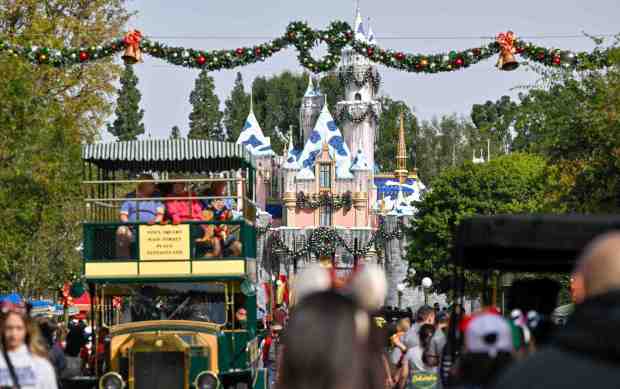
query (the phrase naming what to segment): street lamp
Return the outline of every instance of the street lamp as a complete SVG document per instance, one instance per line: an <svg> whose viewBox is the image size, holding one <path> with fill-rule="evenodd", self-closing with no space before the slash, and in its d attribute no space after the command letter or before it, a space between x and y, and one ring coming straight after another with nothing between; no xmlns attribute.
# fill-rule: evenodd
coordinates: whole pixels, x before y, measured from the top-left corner
<svg viewBox="0 0 620 389"><path fill-rule="evenodd" d="M405 290L407 285L404 283L400 283L397 285L398 301L398 308L401 309L402 307L402 296Z"/></svg>
<svg viewBox="0 0 620 389"><path fill-rule="evenodd" d="M424 299L425 305L428 305L428 293L433 284L431 278L427 277L424 277L422 280L422 286L424 293Z"/></svg>

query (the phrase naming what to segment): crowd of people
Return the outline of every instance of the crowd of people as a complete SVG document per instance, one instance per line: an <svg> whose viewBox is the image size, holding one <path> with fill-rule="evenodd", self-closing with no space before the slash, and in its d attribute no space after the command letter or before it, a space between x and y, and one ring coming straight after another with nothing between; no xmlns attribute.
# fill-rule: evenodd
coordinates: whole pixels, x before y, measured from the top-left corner
<svg viewBox="0 0 620 389"><path fill-rule="evenodd" d="M620 322L620 233L615 232L597 238L585 249L571 278L571 293L576 309L563 326L554 325L551 314L557 302L560 284L552 279L525 279L515 282L510 291L507 312L489 306L468 315L459 304L449 308L422 306L414 314L402 315L393 321L379 320L380 325L367 326L367 318L372 312L356 295L354 289L326 287L304 297L292 310L286 334L283 338L276 387L280 389L320 388L329 389L426 388L493 389L528 388L579 388L584 387L609 388L616 387L620 373L620 341L617 329Z"/></svg>
<svg viewBox="0 0 620 389"><path fill-rule="evenodd" d="M151 224L168 223L177 224L194 221L203 222L214 221L225 222L233 219L232 201L225 198L226 188L226 182L221 181L215 182L208 188L202 190L202 197L214 197L210 199L196 199L197 194L191 191L185 182L175 182L171 185L165 184L157 184L153 181L153 176L144 174L139 177L141 181L135 191L127 194L126 199L120 206L119 221L126 223L146 223ZM201 224L202 235L195 240L198 243L209 248L205 252L207 257L240 256L242 247L235 235L230 233L228 225ZM116 252L117 258L131 258L131 246L135 239L135 230L133 226L121 226L117 229L116 236L117 245ZM158 200L166 197L165 201Z"/></svg>

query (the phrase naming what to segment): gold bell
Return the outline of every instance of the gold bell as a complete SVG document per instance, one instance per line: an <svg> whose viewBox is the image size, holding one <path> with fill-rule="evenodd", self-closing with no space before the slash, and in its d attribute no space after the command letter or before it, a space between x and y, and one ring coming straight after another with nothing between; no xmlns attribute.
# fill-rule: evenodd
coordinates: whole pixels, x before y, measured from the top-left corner
<svg viewBox="0 0 620 389"><path fill-rule="evenodd" d="M502 50L498 62L498 67L502 70L506 71L510 71L514 70L518 68L519 64L516 60L512 52L507 50Z"/></svg>
<svg viewBox="0 0 620 389"><path fill-rule="evenodd" d="M137 63L141 61L140 60L139 56L136 52L136 50L134 46L133 45L129 45L125 47L125 50L123 55L122 58L125 63L128 64L132 65Z"/></svg>

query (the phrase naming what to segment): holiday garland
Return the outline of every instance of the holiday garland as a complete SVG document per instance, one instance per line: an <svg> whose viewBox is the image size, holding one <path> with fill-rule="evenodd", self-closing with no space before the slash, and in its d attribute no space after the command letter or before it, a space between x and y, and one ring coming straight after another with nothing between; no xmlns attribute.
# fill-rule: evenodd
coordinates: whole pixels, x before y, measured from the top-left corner
<svg viewBox="0 0 620 389"><path fill-rule="evenodd" d="M333 210L344 209L347 213L352 207L352 195L350 191L345 192L342 196L334 196L328 193L323 193L309 197L304 194L305 193L301 191L297 193L296 202L296 209L317 209L321 207L328 207Z"/></svg>
<svg viewBox="0 0 620 389"><path fill-rule="evenodd" d="M355 66L350 65L341 69L338 73L338 77L341 82L346 85L353 83L359 88L360 88L367 84L371 85L375 94L378 92L381 82L381 78L379 73L376 68L372 67L366 68L361 75L363 76L358 78L358 73L355 72Z"/></svg>
<svg viewBox="0 0 620 389"><path fill-rule="evenodd" d="M294 46L297 50L300 64L311 72L318 73L336 69L343 51L348 45L356 52L372 61L392 68L410 72L423 73L433 73L454 71L471 66L498 54L514 53L528 60L548 66L580 70L610 66L612 61L609 49L603 50L597 49L591 52L576 52L544 47L518 39L511 32L499 34L495 42L461 51L452 51L448 53L422 54L407 53L383 48L377 45L355 39L350 25L343 21L333 21L326 30L313 30L304 22L297 21L289 24L283 36L264 43L249 47L241 47L231 50L199 50L191 48L167 46L163 43L144 38L140 32L133 30L124 37L101 45L86 47L70 47L59 49L55 48L31 46L21 46L0 40L0 53L21 57L35 64L45 64L59 67L85 63L109 57L121 52L125 53L123 57L127 63L140 62L143 53L166 61L174 65L211 70L231 69L265 60L286 47ZM322 59L314 59L309 51L321 42L327 44L328 52Z"/></svg>
<svg viewBox="0 0 620 389"><path fill-rule="evenodd" d="M304 243L301 248L297 250L291 249L286 245L278 230L271 230L269 225L265 233L269 232L271 241L271 255L282 254L296 258L311 254L318 256L329 256L333 255L338 247L342 247L346 251L355 257L365 257L373 246L379 246L378 243L386 242L395 239L402 239L403 221L399 219L395 230L390 232L386 230L385 223L381 217L379 220L379 228L373 232L371 237L367 243L361 247L356 247L348 242L342 237L338 233L336 229L328 227L318 227L313 230L308 238Z"/></svg>
<svg viewBox="0 0 620 389"><path fill-rule="evenodd" d="M378 121L378 116L373 104L367 103L358 103L361 104L366 104L367 106L366 110L358 114L352 113L347 104L342 106L338 105L336 113L336 118L339 123L351 122L357 124L361 123L369 119L376 122Z"/></svg>

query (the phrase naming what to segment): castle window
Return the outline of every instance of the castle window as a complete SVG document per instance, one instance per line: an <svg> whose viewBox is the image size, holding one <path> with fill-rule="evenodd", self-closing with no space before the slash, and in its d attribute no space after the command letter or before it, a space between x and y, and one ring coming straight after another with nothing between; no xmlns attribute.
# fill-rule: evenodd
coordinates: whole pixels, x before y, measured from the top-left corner
<svg viewBox="0 0 620 389"><path fill-rule="evenodd" d="M361 101L362 97L361 99L361 95L358 91L358 93L356 93L354 97L356 101Z"/></svg>
<svg viewBox="0 0 620 389"><path fill-rule="evenodd" d="M331 180L332 182L331 173L331 165L329 164L320 164L319 169L319 186L321 190L330 190L331 188Z"/></svg>
<svg viewBox="0 0 620 389"><path fill-rule="evenodd" d="M332 211L331 207L325 206L323 206L319 208L319 226L331 226L332 224Z"/></svg>
<svg viewBox="0 0 620 389"><path fill-rule="evenodd" d="M276 175L276 176L272 178L271 183L271 191L270 196L273 197L278 197L279 195L279 179L280 177Z"/></svg>

